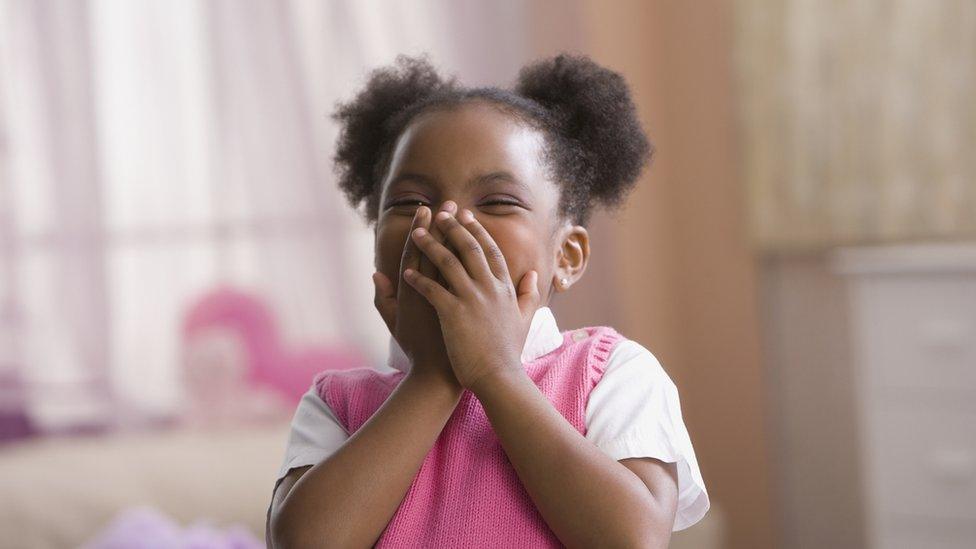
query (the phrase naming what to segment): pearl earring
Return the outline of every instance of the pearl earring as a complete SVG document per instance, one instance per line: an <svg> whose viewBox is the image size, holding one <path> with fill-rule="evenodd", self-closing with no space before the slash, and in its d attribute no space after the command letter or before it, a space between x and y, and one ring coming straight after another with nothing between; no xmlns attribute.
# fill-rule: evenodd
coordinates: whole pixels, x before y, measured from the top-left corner
<svg viewBox="0 0 976 549"><path fill-rule="evenodd" d="M568 285L568 279L566 278L561 278L560 280L561 286L565 287L566 286Z"/></svg>

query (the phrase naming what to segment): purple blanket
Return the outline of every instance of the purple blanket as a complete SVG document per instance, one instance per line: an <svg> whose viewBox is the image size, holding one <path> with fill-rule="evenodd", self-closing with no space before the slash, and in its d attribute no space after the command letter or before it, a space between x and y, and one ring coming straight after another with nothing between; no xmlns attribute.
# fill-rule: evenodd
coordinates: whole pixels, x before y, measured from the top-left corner
<svg viewBox="0 0 976 549"><path fill-rule="evenodd" d="M106 528L93 539L80 548L83 549L265 549L265 544L242 526L235 525L223 530L215 528L205 520L201 520L185 528L179 526L176 522L159 511L149 507L136 507L121 511Z"/></svg>

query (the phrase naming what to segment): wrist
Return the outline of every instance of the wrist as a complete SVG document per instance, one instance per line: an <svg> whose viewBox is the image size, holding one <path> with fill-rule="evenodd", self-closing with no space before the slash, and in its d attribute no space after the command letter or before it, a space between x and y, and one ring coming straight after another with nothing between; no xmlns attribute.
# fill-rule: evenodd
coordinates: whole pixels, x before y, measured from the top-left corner
<svg viewBox="0 0 976 549"><path fill-rule="evenodd" d="M443 390L449 392L459 394L463 392L464 388L457 380L452 371L446 372L431 368L421 368L411 367L405 378L417 384Z"/></svg>
<svg viewBox="0 0 976 549"><path fill-rule="evenodd" d="M513 383L519 383L529 379L524 369L520 367L516 368L509 367L507 368L497 368L481 376L469 384L467 388L479 398L500 386Z"/></svg>

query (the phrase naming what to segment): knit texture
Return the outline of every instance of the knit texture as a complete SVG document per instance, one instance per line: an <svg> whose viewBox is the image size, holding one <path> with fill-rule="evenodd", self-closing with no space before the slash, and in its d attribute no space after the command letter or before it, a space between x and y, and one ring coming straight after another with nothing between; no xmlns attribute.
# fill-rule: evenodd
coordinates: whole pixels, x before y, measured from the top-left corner
<svg viewBox="0 0 976 549"><path fill-rule="evenodd" d="M518 477L491 425L480 402L471 391L465 390L456 408L428 454L399 507L374 547L502 548L563 546L541 516ZM597 326L562 332L563 344L549 353L523 365L529 377L563 417L582 434L586 435L585 412L589 393L602 377L612 349L623 337L611 327ZM358 430L384 402L406 374L402 372L381 373L371 369L320 372L315 378L315 386L319 395L329 406L350 435Z"/></svg>

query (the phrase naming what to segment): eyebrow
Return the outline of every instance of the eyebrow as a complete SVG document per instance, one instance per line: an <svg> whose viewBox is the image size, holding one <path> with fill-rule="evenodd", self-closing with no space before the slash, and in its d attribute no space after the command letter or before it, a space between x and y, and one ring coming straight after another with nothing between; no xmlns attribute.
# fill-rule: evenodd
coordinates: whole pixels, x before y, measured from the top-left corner
<svg viewBox="0 0 976 549"><path fill-rule="evenodd" d="M503 170L482 174L478 174L467 181L466 188L487 183L496 180L501 180L509 182L524 190L526 192L531 192L529 186L509 172ZM405 172L398 175L390 182L389 187L406 180L414 180L429 186L435 186L435 181L431 178L422 174L410 172Z"/></svg>

